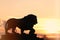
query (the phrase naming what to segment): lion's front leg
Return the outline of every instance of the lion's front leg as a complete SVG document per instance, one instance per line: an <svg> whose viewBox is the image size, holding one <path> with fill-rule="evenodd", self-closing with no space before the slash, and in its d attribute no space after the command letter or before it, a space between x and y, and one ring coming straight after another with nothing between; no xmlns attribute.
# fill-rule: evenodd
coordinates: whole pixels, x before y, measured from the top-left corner
<svg viewBox="0 0 60 40"><path fill-rule="evenodd" d="M29 34L34 34L35 32L35 31L32 27L32 30L31 28Z"/></svg>

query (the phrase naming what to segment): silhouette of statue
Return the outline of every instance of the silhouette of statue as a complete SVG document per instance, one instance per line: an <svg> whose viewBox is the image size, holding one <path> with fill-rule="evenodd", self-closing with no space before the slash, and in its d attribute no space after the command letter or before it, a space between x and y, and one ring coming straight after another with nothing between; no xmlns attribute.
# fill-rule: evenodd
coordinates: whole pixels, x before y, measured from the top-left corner
<svg viewBox="0 0 60 40"><path fill-rule="evenodd" d="M44 38L39 38L38 39L37 34L34 34L35 30L33 28L34 25L37 24L37 17L35 15L31 14L28 15L20 19L12 18L7 21L5 25L5 32L8 34L2 35L2 36L0 40L44 40L45 37L44 35ZM16 27L20 28L21 30L21 34L15 32ZM24 31L25 30L30 30L30 33L29 34L25 34ZM8 33L9 28L10 30L11 28L13 33Z"/></svg>
<svg viewBox="0 0 60 40"><path fill-rule="evenodd" d="M30 30L30 34L33 34L35 31L33 28L34 25L37 24L37 17L35 15L31 14L30 14L26 16L25 17L20 19L12 18L7 21L5 25L5 32L8 33L8 30L11 29L12 29L12 32L15 33L16 26L17 27L21 29L21 34L25 33L24 32L24 30Z"/></svg>

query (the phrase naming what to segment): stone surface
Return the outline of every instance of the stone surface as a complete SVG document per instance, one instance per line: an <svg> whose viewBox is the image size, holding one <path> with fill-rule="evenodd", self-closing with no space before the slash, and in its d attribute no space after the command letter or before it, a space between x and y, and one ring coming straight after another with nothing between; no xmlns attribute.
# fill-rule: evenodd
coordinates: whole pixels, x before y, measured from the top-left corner
<svg viewBox="0 0 60 40"><path fill-rule="evenodd" d="M9 33L11 34L2 35L2 36L1 40L45 40L43 38L39 38L35 37L38 35L34 34L23 34L13 33Z"/></svg>

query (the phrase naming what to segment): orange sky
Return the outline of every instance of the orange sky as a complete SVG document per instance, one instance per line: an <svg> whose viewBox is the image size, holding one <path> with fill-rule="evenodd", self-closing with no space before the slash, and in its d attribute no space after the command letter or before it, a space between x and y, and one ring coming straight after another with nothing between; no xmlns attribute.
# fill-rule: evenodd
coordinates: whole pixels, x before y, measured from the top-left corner
<svg viewBox="0 0 60 40"><path fill-rule="evenodd" d="M60 13L59 11L60 7L59 2L60 4L60 0L0 0L0 15L1 13L0 17L3 19L6 19L12 17L19 17L19 18L24 16L30 13L36 14L39 18L60 18L59 12Z"/></svg>
<svg viewBox="0 0 60 40"><path fill-rule="evenodd" d="M24 16L29 14L31 13L36 15L38 19L38 24L36 26L38 26L38 28L39 30L38 30L39 33L40 29L44 29L44 30L42 30L44 34L46 31L44 31L44 30L48 30L49 32L48 33L51 31L48 30L50 26L50 25L52 25L52 28L55 25L56 28L58 26L58 28L57 29L60 28L60 25L59 24L60 24L60 0L0 0L0 18L4 20L6 20L12 17L21 18L21 17L24 17ZM53 25L51 23L53 23ZM35 28L37 30L37 28ZM56 23L56 22L58 22ZM50 23L50 25L49 24ZM58 25L56 26L56 25ZM48 27L46 28L46 27ZM55 20L55 21L54 20ZM54 22L53 22L54 21ZM44 25L44 26L43 26ZM47 25L47 26L46 26ZM39 29L40 28L40 29ZM53 30L53 29L52 29ZM55 30L55 29L54 30Z"/></svg>

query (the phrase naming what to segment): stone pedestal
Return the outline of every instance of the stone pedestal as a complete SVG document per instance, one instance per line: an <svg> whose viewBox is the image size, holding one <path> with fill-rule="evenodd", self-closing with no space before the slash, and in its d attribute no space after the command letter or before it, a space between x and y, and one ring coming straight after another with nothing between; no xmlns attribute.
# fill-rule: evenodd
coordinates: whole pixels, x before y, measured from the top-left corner
<svg viewBox="0 0 60 40"><path fill-rule="evenodd" d="M20 34L16 33L12 33L10 34L2 35L2 36L1 40L45 40L43 38L39 38L35 37L38 35L34 34Z"/></svg>

